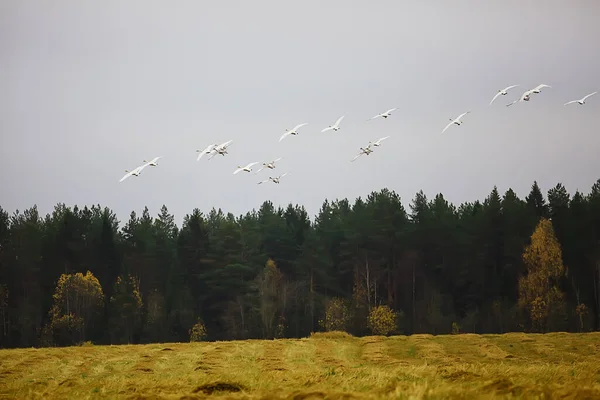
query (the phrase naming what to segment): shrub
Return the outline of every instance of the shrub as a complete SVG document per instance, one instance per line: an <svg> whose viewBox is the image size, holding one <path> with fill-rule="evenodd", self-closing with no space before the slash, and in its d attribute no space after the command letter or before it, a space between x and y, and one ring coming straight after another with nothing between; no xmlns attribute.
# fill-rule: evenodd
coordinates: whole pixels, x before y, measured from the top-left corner
<svg viewBox="0 0 600 400"><path fill-rule="evenodd" d="M204 324L200 318L198 318L198 321L192 327L189 331L190 337L190 342L197 342L205 340L207 336L207 332L206 328Z"/></svg>
<svg viewBox="0 0 600 400"><path fill-rule="evenodd" d="M374 335L382 335L386 336L397 329L398 315L391 308L386 305L381 305L383 306L378 306L372 309L368 316L367 325L368 327Z"/></svg>
<svg viewBox="0 0 600 400"><path fill-rule="evenodd" d="M351 314L350 309L344 300L340 298L334 298L328 301L326 308L325 319L320 321L319 320L321 327L328 331L346 331L350 322L352 317Z"/></svg>

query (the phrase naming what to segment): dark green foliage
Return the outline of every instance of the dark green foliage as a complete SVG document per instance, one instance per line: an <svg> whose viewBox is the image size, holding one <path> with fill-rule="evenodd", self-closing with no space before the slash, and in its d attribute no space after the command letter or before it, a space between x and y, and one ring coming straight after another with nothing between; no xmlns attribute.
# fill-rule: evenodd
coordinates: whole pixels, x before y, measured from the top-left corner
<svg viewBox="0 0 600 400"><path fill-rule="evenodd" d="M527 320L520 317L517 306L517 280L526 273L521 256L540 217L550 218L563 253L567 275L560 284L566 295L568 329L574 331L600 328L600 179L587 195L577 191L571 195L561 183L550 189L545 197L536 181L523 200L510 188L502 195L495 186L484 200L452 205L441 193L429 198L420 190L405 209L398 194L386 189L355 200L326 200L312 221L303 206L276 207L269 201L240 217L214 208L206 214L195 208L179 228L165 205L154 218L145 207L139 215L133 211L121 230L114 212L99 205L81 208L58 204L50 215L41 218L36 207L11 215L0 208L0 347L41 346L40 335L49 322L48 316L58 278L64 273L93 272L106 294L103 315L95 325L86 329L94 343L188 342L190 329L200 319L204 322L208 340L257 338L269 336L303 337L317 330L331 299L340 298L352 306L348 330L357 335L369 333L366 316L377 307L384 305L403 315L397 329L405 333L451 333L453 322L464 332L501 332L528 329ZM267 316L262 275L270 258L281 274ZM582 303L589 309L584 320L574 310Z"/></svg>

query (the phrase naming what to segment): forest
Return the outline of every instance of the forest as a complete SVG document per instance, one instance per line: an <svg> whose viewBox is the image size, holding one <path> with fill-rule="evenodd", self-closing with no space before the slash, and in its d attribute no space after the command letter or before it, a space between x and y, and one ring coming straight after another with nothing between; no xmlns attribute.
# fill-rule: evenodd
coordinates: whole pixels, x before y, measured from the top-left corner
<svg viewBox="0 0 600 400"><path fill-rule="evenodd" d="M569 193L560 182L544 194L536 182L523 200L511 188L501 195L495 186L485 199L453 206L441 193L430 199L420 190L405 209L397 193L384 189L355 200L325 200L312 222L303 206L290 204L284 209L266 201L258 208L238 217L215 208L204 214L199 208L186 215L180 228L165 205L155 217L145 208L140 215L133 211L123 228L109 207L56 205L52 213L41 217L36 206L11 214L0 208L0 347L64 346L85 343L110 344L304 337L318 331L343 330L354 335L434 333L577 332L598 330L600 323L600 178L587 193ZM388 318L393 326L384 329L376 318Z"/></svg>

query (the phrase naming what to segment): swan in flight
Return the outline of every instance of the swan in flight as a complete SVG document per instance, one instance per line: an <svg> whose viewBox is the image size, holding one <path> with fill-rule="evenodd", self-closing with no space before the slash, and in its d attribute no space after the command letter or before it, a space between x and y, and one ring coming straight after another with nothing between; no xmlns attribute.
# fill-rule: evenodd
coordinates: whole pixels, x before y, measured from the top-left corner
<svg viewBox="0 0 600 400"><path fill-rule="evenodd" d="M257 174L266 167L266 168L273 169L275 168L275 163L283 158L281 157L280 157L268 163L262 163L262 166L257 170L255 174Z"/></svg>
<svg viewBox="0 0 600 400"><path fill-rule="evenodd" d="M535 87L535 88L531 90L531 94L532 93L538 94L541 93L541 89L544 88L551 88L553 87L545 84L541 84Z"/></svg>
<svg viewBox="0 0 600 400"><path fill-rule="evenodd" d="M372 145L378 147L376 146L380 146L382 141L390 137L391 136L387 136L379 139L375 142L369 142L369 148Z"/></svg>
<svg viewBox="0 0 600 400"><path fill-rule="evenodd" d="M137 178L141 172L148 164L146 164L137 167L131 171L125 170L126 174L118 181L120 182L124 181L126 179L131 176L136 176Z"/></svg>
<svg viewBox="0 0 600 400"><path fill-rule="evenodd" d="M208 146L203 150L197 150L195 151L199 153L197 160L201 160L199 159L205 154L210 154L214 151L213 150L215 146L216 148L217 144L211 144Z"/></svg>
<svg viewBox="0 0 600 400"><path fill-rule="evenodd" d="M271 181L274 183L278 184L280 183L280 179L288 174L287 172L279 176L274 178L272 177L270 177L266 180L261 181L256 184L259 184L265 183Z"/></svg>
<svg viewBox="0 0 600 400"><path fill-rule="evenodd" d="M387 118L392 115L390 114L394 111L398 109L399 108L392 108L380 114L378 114L367 120L367 122L374 119L381 117L383 118Z"/></svg>
<svg viewBox="0 0 600 400"><path fill-rule="evenodd" d="M234 141L230 140L214 147L211 151L212 154L209 156L209 160L218 154L225 156L225 154L228 154L227 149L230 144Z"/></svg>
<svg viewBox="0 0 600 400"><path fill-rule="evenodd" d="M322 130L321 132L325 132L331 130L337 131L340 129L339 125L344 118L346 116L342 116L334 123L336 124L331 125L328 127Z"/></svg>
<svg viewBox="0 0 600 400"><path fill-rule="evenodd" d="M450 118L450 120L451 122L443 129L441 133L443 134L452 124L460 125L464 122L460 119L469 113L471 112L469 111L465 112L460 115L455 119Z"/></svg>
<svg viewBox="0 0 600 400"><path fill-rule="evenodd" d="M238 167L233 173L234 175L242 171L249 172L253 171L251 167L259 163L257 162L253 162L248 164L245 167L239 166Z"/></svg>
<svg viewBox="0 0 600 400"><path fill-rule="evenodd" d="M507 95L509 90L515 87L517 87L520 85L512 85L500 90L499 90L490 102L489 105L490 105L495 101L498 96L503 95Z"/></svg>
<svg viewBox="0 0 600 400"><path fill-rule="evenodd" d="M594 92L589 94L580 99L570 101L564 104L565 106L569 104L576 103L583 105L585 104L585 100L590 97L598 93L597 92L597 91Z"/></svg>
<svg viewBox="0 0 600 400"><path fill-rule="evenodd" d="M517 100L515 100L505 106L509 107L518 102L529 101L531 97L531 94L534 94L533 89L525 91Z"/></svg>
<svg viewBox="0 0 600 400"><path fill-rule="evenodd" d="M154 158L150 161L143 160L144 163L149 166L158 166L158 160L164 157L160 156L159 156Z"/></svg>
<svg viewBox="0 0 600 400"><path fill-rule="evenodd" d="M352 162L359 158L362 155L368 155L373 152L373 149L371 149L371 143L369 143L369 145L367 147L363 148L361 146L360 151L352 160L349 160Z"/></svg>
<svg viewBox="0 0 600 400"><path fill-rule="evenodd" d="M298 133L298 129L308 124L309 123L303 123L295 126L292 130L287 130L286 128L286 132L281 136L279 140L280 142L286 137L289 135L297 135Z"/></svg>

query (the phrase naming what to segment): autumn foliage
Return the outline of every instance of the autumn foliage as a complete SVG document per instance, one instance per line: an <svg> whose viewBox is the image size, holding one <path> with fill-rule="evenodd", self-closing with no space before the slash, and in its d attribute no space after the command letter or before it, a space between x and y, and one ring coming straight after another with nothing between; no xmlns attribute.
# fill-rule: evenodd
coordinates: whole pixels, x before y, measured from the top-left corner
<svg viewBox="0 0 600 400"><path fill-rule="evenodd" d="M388 335L396 330L397 326L397 321L398 317L395 311L386 305L382 305L373 308L370 312L368 316L367 325L368 327L374 335Z"/></svg>
<svg viewBox="0 0 600 400"><path fill-rule="evenodd" d="M66 345L78 343L86 340L87 334L101 316L104 302L104 294L98 279L88 270L85 275L81 273L69 274L62 274L59 278L53 298L54 302L49 313L50 322L44 329L43 333L45 344Z"/></svg>
<svg viewBox="0 0 600 400"><path fill-rule="evenodd" d="M325 317L320 323L321 327L329 332L334 331L347 331L352 318L350 308L343 298L333 298L327 302Z"/></svg>
<svg viewBox="0 0 600 400"><path fill-rule="evenodd" d="M542 330L546 328L549 316L561 310L564 305L564 296L558 285L560 280L565 274L565 269L563 265L561 247L556 238L551 220L541 218L531 238L531 243L524 249L523 258L528 274L519 279L519 305L522 309L526 310L531 321L532 328L536 330Z"/></svg>
<svg viewBox="0 0 600 400"><path fill-rule="evenodd" d="M197 321L192 327L189 331L190 337L190 342L197 342L205 340L207 336L207 331L205 326L203 322L199 317Z"/></svg>

